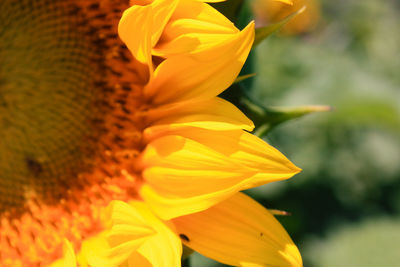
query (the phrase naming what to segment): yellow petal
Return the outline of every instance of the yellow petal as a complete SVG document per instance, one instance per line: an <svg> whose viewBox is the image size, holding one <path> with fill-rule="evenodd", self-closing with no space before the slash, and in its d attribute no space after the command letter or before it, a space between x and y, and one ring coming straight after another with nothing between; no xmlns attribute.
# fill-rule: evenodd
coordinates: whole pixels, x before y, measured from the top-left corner
<svg viewBox="0 0 400 267"><path fill-rule="evenodd" d="M65 256L64 267L75 267L77 266L76 261L75 253L73 248L71 244L71 243L66 240L65 239L64 246L64 250Z"/></svg>
<svg viewBox="0 0 400 267"><path fill-rule="evenodd" d="M140 6L136 5L125 10L122 16L118 26L118 32L121 39L126 45L136 60L145 65L149 68L150 74L152 73L151 46L152 31L153 15L153 11L151 6Z"/></svg>
<svg viewBox="0 0 400 267"><path fill-rule="evenodd" d="M153 19L151 25L148 25L148 27L151 27L151 46L153 47L158 41L163 31L165 26L169 20L176 7L180 0L171 0L167 1L163 0L157 0L145 2L141 0L139 1L135 1L130 1L131 5L140 5L144 6L147 5L151 5L153 13ZM141 18L135 18L140 21L138 23L144 23L139 20Z"/></svg>
<svg viewBox="0 0 400 267"><path fill-rule="evenodd" d="M227 1L225 0L198 0L198 1L211 3L222 2Z"/></svg>
<svg viewBox="0 0 400 267"><path fill-rule="evenodd" d="M140 237L127 241L112 245L110 243L117 243L117 237L111 236L114 240L109 242L110 236L110 232L105 232L100 235L93 238L87 240L83 242L81 251L80 255L80 263L86 263L89 265L83 265L81 266L102 267L113 267L120 266L127 263L130 258L135 256L137 249L146 241L146 237Z"/></svg>
<svg viewBox="0 0 400 267"><path fill-rule="evenodd" d="M186 128L178 131L182 136L169 135L157 139L148 145L141 160L144 169L142 173L146 183L141 189L140 193L143 198L161 218L168 219L206 209L240 191L257 185L289 178L300 170L275 149L248 133L241 131L227 131L223 132L204 130L197 128Z"/></svg>
<svg viewBox="0 0 400 267"><path fill-rule="evenodd" d="M167 57L176 54L189 53L194 54L211 46L226 42L233 36L230 36L236 34L240 31L228 19L212 7L207 4L194 1L181 1L170 21L167 25L163 33L160 41L153 50L153 53L160 56Z"/></svg>
<svg viewBox="0 0 400 267"><path fill-rule="evenodd" d="M232 32L231 28L222 27L218 25L189 19L182 19L169 24L164 34L164 38L153 50L153 54L163 57L170 57L168 56L188 53L193 54L201 52L211 47L214 47L229 42L235 32ZM192 27L187 27L189 25Z"/></svg>
<svg viewBox="0 0 400 267"><path fill-rule="evenodd" d="M102 259L103 263L107 266L119 266L124 263L127 262L132 255L135 257L136 252L139 247L146 241L143 237L142 239L138 239L126 242L123 243L117 246L111 248L107 253L106 257Z"/></svg>
<svg viewBox="0 0 400 267"><path fill-rule="evenodd" d="M155 0L152 4L154 12L154 18L152 28L152 46L153 48L158 41L161 35L164 30L164 28L174 11L179 2L179 0L171 0L167 1L163 0Z"/></svg>
<svg viewBox="0 0 400 267"><path fill-rule="evenodd" d="M154 74L154 78L145 88L145 94L154 104L168 103L200 98L202 99L214 97L231 85L236 78L246 59L254 39L254 23L250 23L245 29L237 34L232 35L232 37L216 46L210 46L205 49L195 57L188 55L181 55L168 58L159 65Z"/></svg>
<svg viewBox="0 0 400 267"><path fill-rule="evenodd" d="M286 179L297 173L301 170L288 160L284 155L264 141L256 136L245 131L238 130L226 131L216 131L191 127L187 127L170 131L169 134L174 136L167 136L160 138L149 144L143 156L144 163L146 167L159 166L173 166L183 169L189 169L184 166L191 166L198 167L202 164L209 166L214 166L218 170L232 170L237 171L244 170L257 172L257 177L276 176L276 180ZM181 162L184 158L188 161L182 164ZM195 157L196 154L199 158Z"/></svg>
<svg viewBox="0 0 400 267"><path fill-rule="evenodd" d="M273 1L285 3L291 5L293 5L293 1L291 0L275 0Z"/></svg>
<svg viewBox="0 0 400 267"><path fill-rule="evenodd" d="M171 41L181 36L186 34L193 33L197 34L202 33L227 35L231 34L235 34L240 31L231 23L227 25L224 23L218 23L200 20L192 18L181 18L176 20L171 21L167 24L163 34L163 43L167 40Z"/></svg>
<svg viewBox="0 0 400 267"><path fill-rule="evenodd" d="M297 167L280 152L261 139L254 135L244 131L226 131L222 132L191 128L185 128L174 132L174 133L202 144L219 153L223 154L233 161L236 166L244 166L255 172L256 172L242 189L242 190L262 185L266 183L290 178L295 174L302 170Z"/></svg>
<svg viewBox="0 0 400 267"><path fill-rule="evenodd" d="M240 31L229 20L213 8L206 4L184 1L177 7L176 13L166 27L163 33L160 41L153 50L153 53L160 56L167 57L176 54L189 53L193 54L203 50L209 47L216 46L220 43L227 43L232 36ZM180 11L181 9L188 10L195 10L197 13L184 12Z"/></svg>
<svg viewBox="0 0 400 267"><path fill-rule="evenodd" d="M222 14L214 8L209 5L201 2L215 2L213 1L202 1L184 0L180 0L180 2L171 18L171 21L175 21L181 19L195 19L195 20L207 22L223 26L229 28L235 28L232 22L228 19Z"/></svg>
<svg viewBox="0 0 400 267"><path fill-rule="evenodd" d="M123 267L139 267L137 266L144 267L154 267L151 262L148 261L145 257L138 253L134 253L136 254L131 255L125 265L120 266Z"/></svg>
<svg viewBox="0 0 400 267"><path fill-rule="evenodd" d="M151 5L155 0L130 0L129 3L131 6L135 5L139 5L143 6L147 5Z"/></svg>
<svg viewBox="0 0 400 267"><path fill-rule="evenodd" d="M77 263L75 253L73 248L71 244L68 240L65 239L64 242L63 250L64 254L63 258L58 260L50 265L50 267L76 267L77 265Z"/></svg>
<svg viewBox="0 0 400 267"><path fill-rule="evenodd" d="M101 262L106 266L118 266L122 265L131 266L146 266L161 267L180 266L180 260L182 252L182 248L180 240L174 231L174 226L169 222L162 222L154 215L151 212L144 203L135 201L130 204L120 201L114 201L111 205L111 218L113 225L107 236L109 247L100 249L96 256L90 257L90 264L98 267Z"/></svg>
<svg viewBox="0 0 400 267"><path fill-rule="evenodd" d="M254 126L252 122L239 110L232 104L220 98L211 98L213 99L202 101L190 101L180 102L162 106L150 110L145 114L152 126L146 129L144 134L147 139L152 139L171 130L181 127L190 126L208 129L223 130L244 129L248 131L253 130Z"/></svg>
<svg viewBox="0 0 400 267"><path fill-rule="evenodd" d="M105 256L110 249L110 247L106 239L107 232L105 231L94 236L83 241L80 252L79 251L78 258L79 266L104 267L111 267L116 266L111 262L107 260L106 256Z"/></svg>
<svg viewBox="0 0 400 267"><path fill-rule="evenodd" d="M142 255L151 263L153 267L176 267L180 266L181 262L182 248L181 242L177 235L168 228L164 228L163 230L159 230L159 234L151 237L138 249L138 253Z"/></svg>
<svg viewBox="0 0 400 267"><path fill-rule="evenodd" d="M243 131L227 131L223 132L211 131L200 129L186 129L179 132L179 135L192 139L234 160L236 165L243 165L257 172L261 175L265 174L268 175L272 173L291 176L301 170L291 162L279 151L258 137L250 133Z"/></svg>
<svg viewBox="0 0 400 267"><path fill-rule="evenodd" d="M208 257L226 264L236 266L276 266L285 267L302 266L302 262L300 254L298 250L284 229L280 224L265 208L249 197L240 192L232 197L204 211L197 213L176 218L173 221L185 245Z"/></svg>

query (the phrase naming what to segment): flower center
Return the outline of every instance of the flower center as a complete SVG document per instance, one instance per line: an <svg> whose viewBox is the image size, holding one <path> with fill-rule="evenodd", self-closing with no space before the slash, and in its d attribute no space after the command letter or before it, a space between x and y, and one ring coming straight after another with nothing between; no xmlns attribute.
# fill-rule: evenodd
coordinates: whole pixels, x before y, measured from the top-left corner
<svg viewBox="0 0 400 267"><path fill-rule="evenodd" d="M135 158L143 147L140 139L142 118L138 112L142 104L140 73L135 72L137 66L129 52L119 39L117 33L117 25L123 10L128 7L128 0L20 0L0 0L0 247L0 265L13 266L20 264L27 266L51 261L60 256L63 238L70 240L77 249L82 240L89 236L101 231L100 210L113 199L135 198L136 190Z"/></svg>
<svg viewBox="0 0 400 267"><path fill-rule="evenodd" d="M17 208L23 206L28 195L33 193L50 202L62 192L62 188L74 182L71 178L90 167L90 162L83 161L95 152L95 144L87 140L97 140L99 131L98 117L104 107L98 104L105 96L96 84L101 84L104 73L101 65L104 47L95 44L100 40L93 35L88 34L89 27L85 24L82 10L72 4L67 4L62 1L22 1L2 0L0 11L0 153L0 212L13 207Z"/></svg>

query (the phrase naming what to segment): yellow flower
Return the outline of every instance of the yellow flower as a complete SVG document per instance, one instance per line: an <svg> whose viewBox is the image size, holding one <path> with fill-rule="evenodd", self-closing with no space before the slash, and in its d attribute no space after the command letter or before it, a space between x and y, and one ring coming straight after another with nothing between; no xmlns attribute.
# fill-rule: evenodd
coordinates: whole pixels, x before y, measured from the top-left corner
<svg viewBox="0 0 400 267"><path fill-rule="evenodd" d="M3 0L0 14L8 19L1 21L0 57L6 67L0 81L6 93L1 95L3 113L17 118L15 123L3 115L1 153L4 160L1 164L0 195L0 262L5 266L28 266L54 264L72 264L75 260L73 251L77 251L77 261L82 265L100 266L126 264L130 266L176 266L180 264L181 242L211 257L231 265L256 266L272 265L300 266L301 259L297 249L278 222L263 208L239 191L270 182L289 178L300 171L278 151L248 132L253 129L253 123L231 104L216 96L234 81L245 61L254 40L254 26L251 22L243 31L237 30L232 23L203 1L181 0L130 1L133 6L124 11L118 30L124 45L117 39L117 23L121 11L128 7L124 1L20 1L16 8L14 0ZM63 245L66 255L63 261Z"/></svg>
<svg viewBox="0 0 400 267"><path fill-rule="evenodd" d="M261 140L245 131L253 128L252 123L234 107L216 96L233 82L247 57L254 38L254 27L251 22L243 31L237 30L229 21L208 5L197 1L181 0L167 2L155 0L143 6L134 5L124 13L119 26L119 34L136 59L147 68L148 76L143 77L145 85L143 89L144 95L153 108L145 113L150 123L142 134L147 143L139 161L143 168L142 175L145 182L138 192L145 202L114 202L111 207L112 226L106 237L110 242L102 247L97 244L101 241L84 243L82 254L93 266L102 263L108 266L117 266L122 264L148 266L180 266L181 242L205 255L227 264L238 266L301 266L301 255L285 231L267 210L248 197L237 191L290 177L299 170L278 152Z"/></svg>

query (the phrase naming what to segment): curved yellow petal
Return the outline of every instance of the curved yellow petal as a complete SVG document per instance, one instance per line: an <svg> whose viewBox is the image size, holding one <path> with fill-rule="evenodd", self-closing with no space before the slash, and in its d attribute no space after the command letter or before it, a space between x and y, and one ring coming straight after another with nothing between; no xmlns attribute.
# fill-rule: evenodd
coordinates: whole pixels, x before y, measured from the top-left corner
<svg viewBox="0 0 400 267"><path fill-rule="evenodd" d="M63 250L64 254L63 258L60 259L50 265L50 267L75 267L77 266L77 262L74 250L71 244L68 240L65 239L64 241Z"/></svg>
<svg viewBox="0 0 400 267"><path fill-rule="evenodd" d="M219 130L223 130L244 129L248 131L252 131L255 125L238 109L230 103L220 98L211 98L213 99L202 101L190 101L180 102L162 106L150 110L145 114L151 126L146 129L144 133L145 139L150 140L177 128L181 128L186 126L190 126L208 129Z"/></svg>
<svg viewBox="0 0 400 267"><path fill-rule="evenodd" d="M153 54L163 57L167 57L186 53L191 54L195 54L215 46L226 43L231 39L233 34L230 29L206 22L200 22L188 19L183 20L183 19L169 25L169 29L165 32L165 39L156 46L153 50ZM192 28L183 27L191 24Z"/></svg>
<svg viewBox="0 0 400 267"><path fill-rule="evenodd" d="M155 71L154 78L144 89L145 95L155 104L169 103L192 99L204 99L214 97L220 93L233 83L241 69L251 48L252 43L254 39L254 23L250 23L243 31L233 35L227 40L215 46L211 46L206 48L195 57L185 54L168 58L161 63Z"/></svg>
<svg viewBox="0 0 400 267"><path fill-rule="evenodd" d="M280 2L290 5L293 5L293 1L291 0L275 0L273 1Z"/></svg>
<svg viewBox="0 0 400 267"><path fill-rule="evenodd" d="M249 197L240 192L232 197L204 211L197 213L180 217L173 220L184 244L189 247L208 257L226 264L236 266L261 266L298 267L302 266L302 260L298 250L284 229L268 210Z"/></svg>
<svg viewBox="0 0 400 267"><path fill-rule="evenodd" d="M64 267L76 267L77 265L77 263L75 253L73 248L71 244L71 243L66 240L65 239L64 246L64 250L65 256Z"/></svg>
<svg viewBox="0 0 400 267"><path fill-rule="evenodd" d="M196 0L198 1L212 3L220 2L224 2L227 0Z"/></svg>
<svg viewBox="0 0 400 267"><path fill-rule="evenodd" d="M102 245L95 254L89 257L89 263L94 266L132 266L175 267L180 266L180 260L182 252L182 246L180 240L174 231L174 225L166 221L160 221L147 207L145 203L137 201L131 202L130 204L120 201L113 201L110 208L112 227L108 233L106 239L109 242L107 246Z"/></svg>
<svg viewBox="0 0 400 267"><path fill-rule="evenodd" d="M237 172L241 170L250 170L258 173L258 177L266 176L274 174L282 176L282 179L288 178L297 173L301 170L290 161L279 151L261 139L248 132L239 130L225 131L216 131L194 127L179 128L181 129L172 130L165 136L150 143L144 153L142 159L146 167L159 166L174 166L183 169L188 169L185 164L189 163L194 166L207 162L208 166L213 162L217 169L222 170L233 170ZM187 162L181 164L179 159L187 158ZM235 168L231 168L233 164Z"/></svg>
<svg viewBox="0 0 400 267"><path fill-rule="evenodd" d="M155 190L148 185L144 185L141 190L141 195L149 205L155 212L159 216L164 219L170 219L178 217L183 215L190 214L196 212L202 211L220 202L239 191L241 188L241 184L238 184L219 191L209 193L191 197L175 195L169 195L164 192L160 192Z"/></svg>
<svg viewBox="0 0 400 267"><path fill-rule="evenodd" d="M121 267L139 267L137 266L144 267L154 267L154 265L145 258L145 257L138 253L134 253L136 254L131 255L128 260L124 265L121 265Z"/></svg>
<svg viewBox="0 0 400 267"><path fill-rule="evenodd" d="M235 27L233 23L222 14L214 8L209 5L203 2L214 2L212 1L202 1L184 0L180 0L180 2L171 18L171 21L175 21L181 19L193 19L197 20L211 23L234 29Z"/></svg>
<svg viewBox="0 0 400 267"><path fill-rule="evenodd" d="M105 231L103 232L83 241L80 252L79 251L78 258L79 266L84 267L88 266L95 267L111 267L116 266L112 262L108 261L106 257L108 250L110 250L110 246L106 239L107 232Z"/></svg>
<svg viewBox="0 0 400 267"><path fill-rule="evenodd" d="M151 47L155 46L164 30L165 25L167 24L179 2L179 0L170 0L166 1L164 0L144 1L140 0L140 1L134 0L136 1L130 1L130 5L139 5L144 6L149 5L152 7L153 13L151 27Z"/></svg>
<svg viewBox="0 0 400 267"><path fill-rule="evenodd" d="M169 135L157 139L148 145L142 156L141 161L144 169L142 175L146 182L140 191L142 197L161 218L168 219L206 209L242 190L261 184L289 178L300 170L276 150L252 135L242 131L231 131L219 132L193 128L186 128L178 131L183 136Z"/></svg>
<svg viewBox="0 0 400 267"><path fill-rule="evenodd" d="M286 179L301 171L301 169L296 166L290 161L279 151L261 139L254 135L244 131L227 131L221 132L202 129L191 128L179 129L173 133L198 142L218 152L227 156L231 160L235 162L236 166L244 166L256 172L242 189L242 190L262 185L269 182Z"/></svg>
<svg viewBox="0 0 400 267"><path fill-rule="evenodd" d="M240 31L226 17L208 4L195 1L186 0L182 0L176 9L169 23L167 24L159 42L153 50L153 53L160 56L167 57L178 54L187 53L194 54L209 47L225 42L233 35L238 33Z"/></svg>
<svg viewBox="0 0 400 267"><path fill-rule="evenodd" d="M135 59L144 65L147 66L151 74L153 68L151 56L151 42L152 34L153 12L152 6L142 6L136 5L125 10L122 16L118 26L118 33L121 39L126 45L132 54Z"/></svg>
<svg viewBox="0 0 400 267"><path fill-rule="evenodd" d="M194 2L190 3L197 6L195 10L199 10L201 11L193 14L186 12L179 16L174 16L172 20L167 24L163 33L160 41L153 50L153 53L160 56L167 57L176 54L189 53L194 54L213 46L216 46L220 43L227 42L233 35L238 33L239 31L232 23L214 9L208 5ZM182 3L177 9L177 14L182 7ZM214 18L211 20L208 18L210 17ZM192 7L184 7L187 9Z"/></svg>
<svg viewBox="0 0 400 267"><path fill-rule="evenodd" d="M163 31L165 26L175 10L179 2L179 0L171 0L167 1L163 0L156 0L152 3L153 7L154 13L153 19L154 17L152 29L152 33L153 31L152 38L152 47L154 47L158 41Z"/></svg>
<svg viewBox="0 0 400 267"><path fill-rule="evenodd" d="M138 233L135 235L132 231L134 228L127 229L127 227L122 227L116 231L110 232L106 231L101 234L87 240L83 242L80 254L79 254L81 266L102 267L114 267L127 264L130 258L135 257L137 261L141 257L136 257L137 249L147 240L145 239L151 235L141 235L141 229L137 229ZM124 237L122 230L128 230L127 237ZM118 236L114 236L115 232ZM123 240L118 240L119 237Z"/></svg>

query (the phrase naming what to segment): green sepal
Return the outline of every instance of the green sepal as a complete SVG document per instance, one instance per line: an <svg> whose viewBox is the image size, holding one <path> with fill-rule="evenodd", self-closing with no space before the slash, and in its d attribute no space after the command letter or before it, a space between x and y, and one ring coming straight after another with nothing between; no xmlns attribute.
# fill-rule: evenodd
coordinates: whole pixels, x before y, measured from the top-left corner
<svg viewBox="0 0 400 267"><path fill-rule="evenodd" d="M255 39L253 44L253 48L256 46L272 34L278 31L292 19L296 16L300 14L305 11L306 7L307 6L304 6L295 12L289 15L280 21L276 23L270 24L266 26L258 28L255 29Z"/></svg>
<svg viewBox="0 0 400 267"><path fill-rule="evenodd" d="M291 213L286 211L274 209L268 209L268 210L272 215L277 216L291 216Z"/></svg>
<svg viewBox="0 0 400 267"><path fill-rule="evenodd" d="M255 134L260 137L265 136L270 130L284 122L304 116L311 113L317 112L330 111L332 107L323 105L292 107L263 107L255 104L248 99L244 98L243 97L241 105L245 107L247 114L253 121L256 127Z"/></svg>
<svg viewBox="0 0 400 267"><path fill-rule="evenodd" d="M234 82L234 83L238 83L253 77L256 76L256 73L249 73L251 74L247 74L238 76Z"/></svg>

